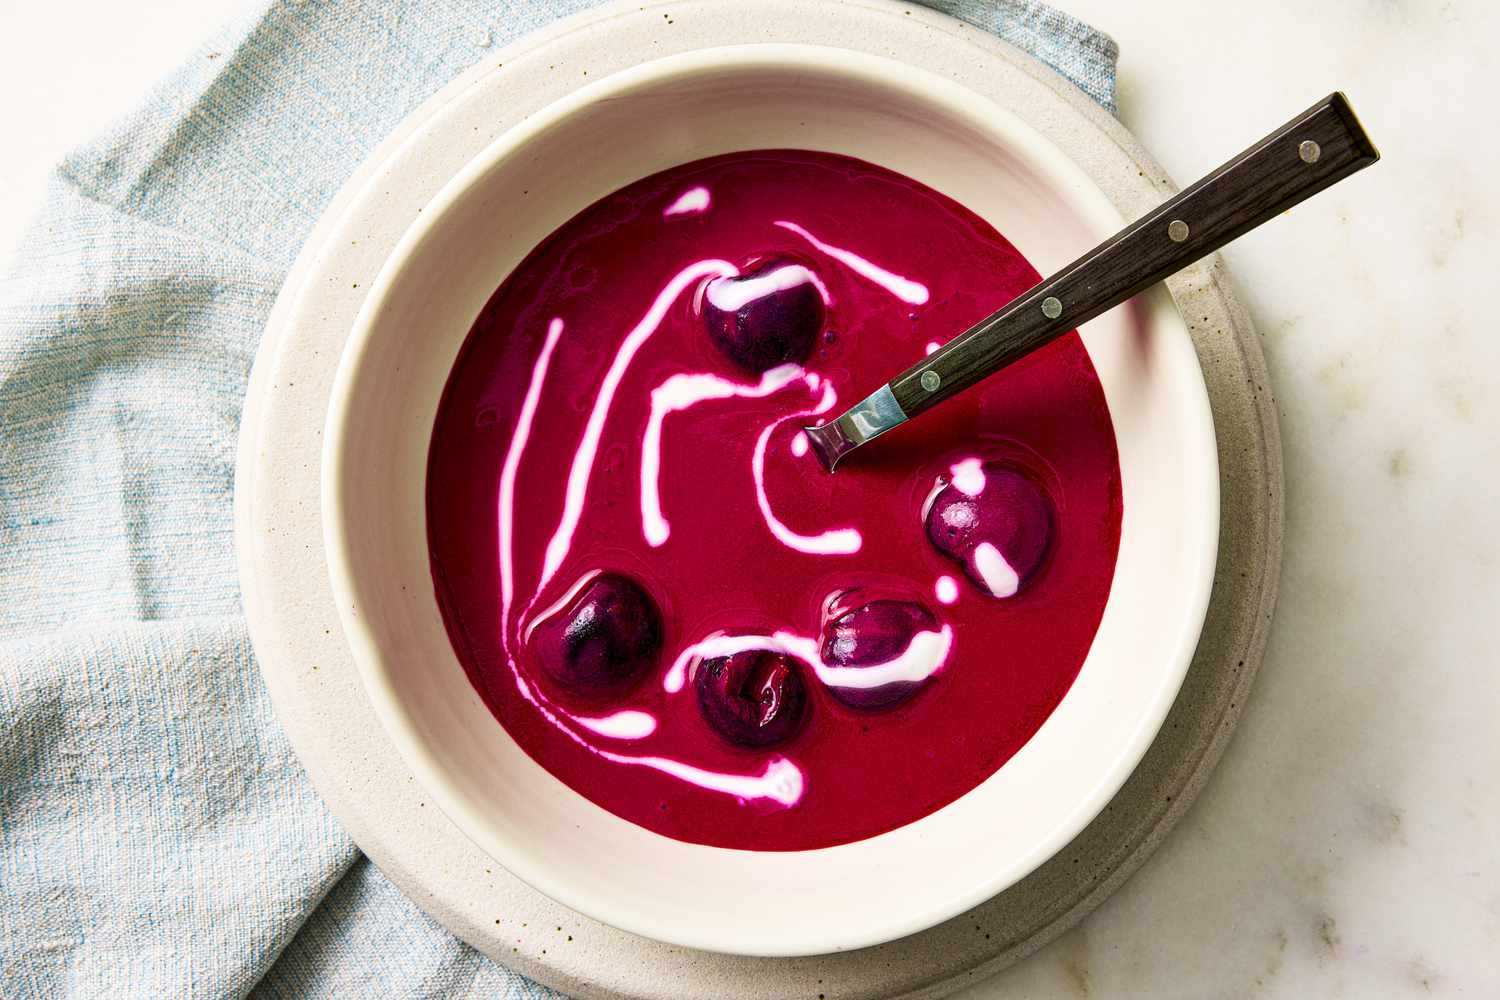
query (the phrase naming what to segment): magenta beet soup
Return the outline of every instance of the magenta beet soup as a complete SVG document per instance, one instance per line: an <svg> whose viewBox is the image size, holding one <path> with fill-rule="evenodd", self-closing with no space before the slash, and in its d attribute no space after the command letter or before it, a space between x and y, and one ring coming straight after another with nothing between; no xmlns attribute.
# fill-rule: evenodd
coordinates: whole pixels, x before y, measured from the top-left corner
<svg viewBox="0 0 1500 1000"><path fill-rule="evenodd" d="M777 150L728 154L680 166L633 183L589 206L536 247L495 292L472 327L444 391L432 438L426 484L428 537L437 598L458 659L501 726L550 774L610 812L663 835L694 843L753 850L812 850L870 837L922 818L984 782L1028 741L1071 687L1094 637L1113 578L1122 514L1114 432L1096 373L1074 333L850 457L832 477L821 470L800 428L839 411L1037 281L1037 272L1001 234L963 206L915 181L862 161L827 153Z"/></svg>

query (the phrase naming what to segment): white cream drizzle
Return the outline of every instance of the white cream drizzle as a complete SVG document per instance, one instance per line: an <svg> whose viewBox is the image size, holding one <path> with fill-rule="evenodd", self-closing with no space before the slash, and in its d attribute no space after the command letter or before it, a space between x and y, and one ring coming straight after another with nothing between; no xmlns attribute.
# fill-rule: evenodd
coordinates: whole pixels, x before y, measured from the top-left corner
<svg viewBox="0 0 1500 1000"><path fill-rule="evenodd" d="M565 559L582 513L588 482L610 406L626 370L640 348L658 328L668 309L682 292L704 278L735 276L739 270L725 260L710 259L696 262L683 269L663 288L643 317L625 338L602 382L570 469L563 512L558 526L546 549L538 591L545 587Z"/></svg>
<svg viewBox="0 0 1500 1000"><path fill-rule="evenodd" d="M951 465L952 483L959 491L972 498L981 495L985 486L985 475L980 458L970 457Z"/></svg>
<svg viewBox="0 0 1500 1000"><path fill-rule="evenodd" d="M648 712L633 710L622 710L603 717L594 718L571 715L572 720L582 726L596 733L610 738L624 740L639 740L651 735L657 729L657 719Z"/></svg>
<svg viewBox="0 0 1500 1000"><path fill-rule="evenodd" d="M671 205L664 209L662 213L664 217L702 213L710 207L711 197L709 190L705 187L698 186L689 189L681 194Z"/></svg>
<svg viewBox="0 0 1500 1000"><path fill-rule="evenodd" d="M883 288L898 299L912 305L923 305L929 300L929 290L921 283L894 273L849 250L825 243L796 223L779 219L774 224L800 236L821 252L845 265L859 275Z"/></svg>
<svg viewBox="0 0 1500 1000"><path fill-rule="evenodd" d="M802 265L788 263L749 278L734 280L712 281L705 288L705 296L708 302L723 312L736 312L752 302L779 292L789 290L803 284L813 285L826 305L831 301L826 287L814 272Z"/></svg>
<svg viewBox="0 0 1500 1000"><path fill-rule="evenodd" d="M715 635L691 644L680 653L663 679L663 688L669 693L676 693L684 687L690 666L696 661L732 655L752 650L767 650L795 657L807 663L822 683L830 687L866 690L900 682L918 683L935 674L947 660L952 647L953 634L950 625L943 624L937 632L928 630L915 633L905 650L895 658L884 663L858 667L831 666L822 661L818 640L782 630L769 635Z"/></svg>
<svg viewBox="0 0 1500 1000"><path fill-rule="evenodd" d="M772 757L760 775L742 775L706 770L671 758L657 757L632 757L601 751L601 756L618 763L649 767L705 789L730 795L741 800L768 799L789 807L800 801L806 785L802 770L789 759L779 756Z"/></svg>
<svg viewBox="0 0 1500 1000"><path fill-rule="evenodd" d="M711 771L669 758L654 756L633 756L603 749L594 745L577 733L532 690L522 676L513 659L506 655L517 689L543 716L546 720L587 751L610 762L631 766L645 766L708 790L732 795L740 800L769 799L785 806L795 805L803 794L805 783L801 770L792 761L779 756L771 759L760 775L750 775Z"/></svg>
<svg viewBox="0 0 1500 1000"><path fill-rule="evenodd" d="M789 447L793 456L799 458L804 457L808 452L810 445L808 437L804 431L798 431L791 439Z"/></svg>
<svg viewBox="0 0 1500 1000"><path fill-rule="evenodd" d="M666 542L670 534L670 526L661 509L659 486L661 440L664 419L667 415L709 400L733 398L759 398L768 396L800 378L810 383L810 379L798 365L786 364L764 372L759 385L743 385L706 373L685 373L673 375L652 390L650 412L642 444L640 483L640 498L643 534L651 547L658 547Z"/></svg>
<svg viewBox="0 0 1500 1000"><path fill-rule="evenodd" d="M986 587L996 598L1003 598L1013 596L1019 588L1019 576L995 546L989 542L982 542L974 548L973 557L974 564Z"/></svg>
<svg viewBox="0 0 1500 1000"><path fill-rule="evenodd" d="M541 611L531 614L529 605L523 612L522 618L525 623L525 628L522 637L523 641L529 642L536 628L542 623L561 611L594 579L603 572L599 569L593 569L586 573L560 597Z"/></svg>
<svg viewBox="0 0 1500 1000"><path fill-rule="evenodd" d="M951 605L957 601L959 594L957 582L952 576L944 575L939 577L935 583L935 595L940 604Z"/></svg>
<svg viewBox="0 0 1500 1000"><path fill-rule="evenodd" d="M752 472L755 484L758 505L766 524L778 541L799 552L820 555L843 555L855 553L862 547L862 537L858 529L852 527L833 529L814 535L802 535L790 529L774 515L766 493L764 471L766 450L770 435L785 420L803 416L812 416L827 412L836 404L837 396L831 383L825 383L823 397L816 407L779 418L764 428L758 438L752 458Z"/></svg>
<svg viewBox="0 0 1500 1000"><path fill-rule="evenodd" d="M814 668L821 681L831 687L866 690L898 682L920 682L933 675L946 661L952 645L953 637L951 626L944 624L936 631L923 631L915 633L906 649L894 659L880 664L854 667L837 667L816 663Z"/></svg>
<svg viewBox="0 0 1500 1000"><path fill-rule="evenodd" d="M552 353L564 329L562 318L554 318L550 322L546 339L535 363L510 446L503 464L500 485L499 515L500 561L502 600L501 622L503 633L506 629L514 593L514 581L512 560L513 540L514 493L520 460L526 446L543 384Z"/></svg>

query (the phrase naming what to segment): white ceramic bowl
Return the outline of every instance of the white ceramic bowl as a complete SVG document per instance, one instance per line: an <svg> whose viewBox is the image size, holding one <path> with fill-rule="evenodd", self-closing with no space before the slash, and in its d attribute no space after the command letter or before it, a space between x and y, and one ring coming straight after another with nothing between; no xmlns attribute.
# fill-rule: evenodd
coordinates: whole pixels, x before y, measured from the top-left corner
<svg viewBox="0 0 1500 1000"><path fill-rule="evenodd" d="M496 286L534 245L587 204L637 178L700 157L743 149L799 146L853 155L906 174L957 199L995 225L1045 274L1058 268L1125 222L1080 169L1014 116L959 85L889 60L821 46L747 45L694 52L653 62L588 85L506 133L448 183L402 238L368 296L338 369L324 439L322 512L332 584L355 660L374 708L435 805L500 864L565 905L617 927L683 946L751 955L799 955L862 947L914 933L966 910L1024 877L1078 833L1109 801L1150 744L1179 688L1201 630L1214 570L1219 515L1216 453L1206 391L1186 330L1164 292L1155 291L1086 325L1084 339L1105 390L1119 445L1124 511L1116 577L1095 641L1071 690L1031 740L993 776L957 801L908 826L853 844L806 852L745 852L681 843L614 817L553 778L512 741L472 689L451 648L433 596L425 532L424 481L430 433L442 388L471 323Z"/></svg>

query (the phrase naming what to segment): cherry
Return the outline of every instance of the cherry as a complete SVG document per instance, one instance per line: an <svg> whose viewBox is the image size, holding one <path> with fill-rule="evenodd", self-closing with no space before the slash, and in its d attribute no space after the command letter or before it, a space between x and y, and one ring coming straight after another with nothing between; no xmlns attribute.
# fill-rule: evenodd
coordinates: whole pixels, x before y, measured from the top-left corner
<svg viewBox="0 0 1500 1000"><path fill-rule="evenodd" d="M638 582L623 574L607 572L595 576L564 609L537 625L531 640L537 660L548 676L563 687L589 696L621 693L655 665L662 647L662 616L653 598Z"/></svg>
<svg viewBox="0 0 1500 1000"><path fill-rule="evenodd" d="M938 551L962 565L968 577L984 591L998 598L1010 597L1026 586L1039 572L1052 545L1055 523L1052 500L1038 483L1020 469L1001 463L983 463L971 458L954 466L954 476L942 478L925 514L927 538Z"/></svg>
<svg viewBox="0 0 1500 1000"><path fill-rule="evenodd" d="M859 668L876 666L894 660L907 650L915 636L921 632L936 631L939 627L934 614L914 602L879 598L839 614L825 625L821 650L821 658L829 666ZM915 694L925 681L897 681L872 688L830 686L829 690L840 700L856 708L884 708L903 701Z"/></svg>
<svg viewBox="0 0 1500 1000"><path fill-rule="evenodd" d="M732 361L751 372L760 373L786 363L804 363L823 328L826 308L816 276L807 266L786 258L772 258L735 277L715 278L705 287L703 302L704 316L709 337L718 349Z"/></svg>
<svg viewBox="0 0 1500 1000"><path fill-rule="evenodd" d="M787 655L769 650L749 650L705 660L697 665L695 683L699 704L705 718L715 730L732 742L747 747L763 747L784 742L796 734L802 724L806 702L805 683L797 661Z"/></svg>

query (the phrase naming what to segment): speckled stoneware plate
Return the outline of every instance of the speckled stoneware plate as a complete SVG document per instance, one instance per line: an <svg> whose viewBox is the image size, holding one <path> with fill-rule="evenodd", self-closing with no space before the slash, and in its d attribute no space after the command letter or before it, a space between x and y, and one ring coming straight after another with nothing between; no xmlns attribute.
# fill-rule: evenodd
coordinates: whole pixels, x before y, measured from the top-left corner
<svg viewBox="0 0 1500 1000"><path fill-rule="evenodd" d="M442 816L411 776L365 702L338 624L322 548L317 492L319 439L334 366L371 279L421 206L494 136L573 89L585 68L593 80L668 54L739 42L793 42L889 56L968 88L1022 121L1075 164L1121 217L1134 218L1159 201L1171 186L1120 127L1052 73L992 37L919 8L880 3L822 3L811 21L805 3L761 1L741 4L679 2L598 9L512 46L461 78L407 120L339 195L291 275L268 329L247 401L238 490L242 574L252 632L278 711L321 791L365 850L412 896L462 937L532 976L579 995L665 997L728 996L933 996L1037 948L1094 906L1144 859L1203 781L1231 727L1258 659L1273 595L1279 540L1279 457L1258 347L1214 262L1187 272L1172 282L1173 299L1193 338L1209 389L1218 441L1225 518L1212 604L1193 666L1161 734L1110 807L1048 863L997 897L928 931L864 952L787 960L750 960L670 947L584 919L529 889L492 862ZM565 79L550 66L579 69ZM1043 271L1063 262L1039 259Z"/></svg>

